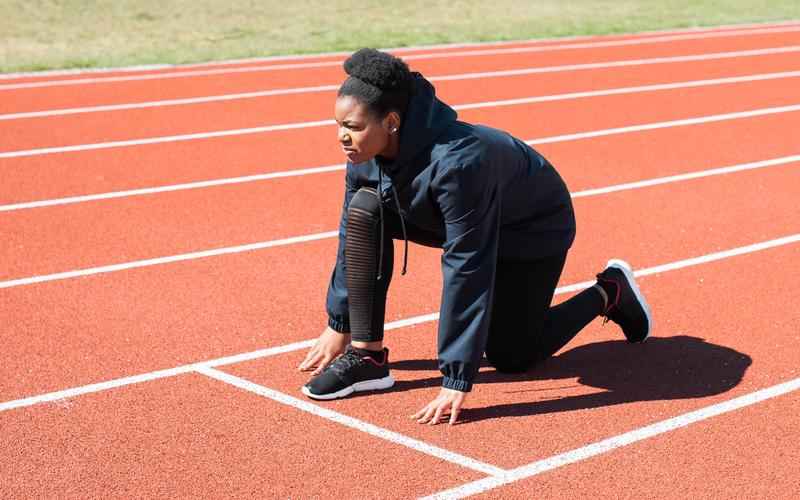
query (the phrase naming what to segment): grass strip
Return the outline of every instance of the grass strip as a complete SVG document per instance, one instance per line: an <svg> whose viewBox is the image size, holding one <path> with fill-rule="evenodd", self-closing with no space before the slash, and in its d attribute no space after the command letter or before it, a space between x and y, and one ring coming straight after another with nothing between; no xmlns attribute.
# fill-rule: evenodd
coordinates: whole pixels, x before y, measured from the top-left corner
<svg viewBox="0 0 800 500"><path fill-rule="evenodd" d="M4 0L3 14L0 18L0 72L121 66L167 63L173 64L285 54L300 54L357 49L364 46L393 47L459 42L509 40L577 35L622 33L664 29L800 19L800 3L796 0L619 0L542 0L523 2L516 0L407 0L403 1L351 0L302 1L210 0Z"/></svg>

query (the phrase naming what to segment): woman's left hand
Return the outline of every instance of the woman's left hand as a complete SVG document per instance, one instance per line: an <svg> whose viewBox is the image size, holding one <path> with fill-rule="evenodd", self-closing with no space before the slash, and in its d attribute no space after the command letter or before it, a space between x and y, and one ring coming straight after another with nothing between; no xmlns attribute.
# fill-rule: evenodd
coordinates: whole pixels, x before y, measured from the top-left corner
<svg viewBox="0 0 800 500"><path fill-rule="evenodd" d="M441 421L443 422L442 417L446 417L449 413L449 422L451 425L455 423L465 400L467 393L443 387L438 396L419 411L410 417L421 424L429 423L431 425L435 425Z"/></svg>

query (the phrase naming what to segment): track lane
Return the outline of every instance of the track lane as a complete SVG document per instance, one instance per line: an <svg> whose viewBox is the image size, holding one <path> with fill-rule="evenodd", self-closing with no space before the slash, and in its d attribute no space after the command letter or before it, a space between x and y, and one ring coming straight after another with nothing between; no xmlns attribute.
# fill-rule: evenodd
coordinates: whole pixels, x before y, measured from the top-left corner
<svg viewBox="0 0 800 500"><path fill-rule="evenodd" d="M3 214L9 241L0 255L7 264L0 275L0 280L5 280L258 242L332 231L338 227L343 185L343 172L335 171L324 174L137 197L18 211ZM559 170L573 193L593 188L730 165L734 162L748 162L799 154L796 143L786 134L768 134L772 127L787 129L800 121L800 112L785 116L794 120L768 120L757 127L761 120L746 120L730 131L720 125L691 127L695 131L661 130L612 138L597 138L542 150ZM775 167L791 176L798 169L796 163ZM756 172L727 175L760 175ZM715 154L707 154L708 147L717 150ZM745 134L753 139L748 141L741 138ZM764 135L772 140L760 140Z"/></svg>
<svg viewBox="0 0 800 500"><path fill-rule="evenodd" d="M800 453L791 437L799 431L796 409L800 401L798 391L696 424L578 464L572 465L484 493L470 498L482 499L499 498L507 499L526 498L562 498L565 489L575 493L575 498L613 497L623 499L646 498L795 498L800 492L800 486L796 479L800 474Z"/></svg>
<svg viewBox="0 0 800 500"><path fill-rule="evenodd" d="M330 119L336 91L261 97L249 99L82 114L0 120L0 135L4 136L2 150L9 151L94 143L255 127ZM619 88L766 74L800 70L798 52L764 56L616 68L440 82L436 83L437 92L445 101L454 105Z"/></svg>
<svg viewBox="0 0 800 500"><path fill-rule="evenodd" d="M3 113L8 113L120 103L194 97L292 87L300 87L341 83L342 75L341 64L319 67L288 67L284 70L204 75L192 75L182 78L97 83L38 88L6 89L0 81L0 94L3 100ZM628 58L657 57L737 50L744 50L797 44L800 39L800 31L769 34L750 34L743 36L697 39L653 44L557 50L538 52L482 55L473 57L439 57L432 59L408 59L413 68L428 75L462 73L468 71L487 71L535 66L546 66L616 60Z"/></svg>
<svg viewBox="0 0 800 500"><path fill-rule="evenodd" d="M774 129L790 130L800 126L800 108L797 112L767 114L746 118L732 119L696 124L687 129L665 125L666 128L645 130L612 135L583 138L578 141L548 142L535 146L561 168L573 163L583 166L581 179L595 170L586 169L587 165L603 164L606 160L619 162L618 168L603 174L614 175L613 179L631 180L625 169L619 168L628 158L617 158L607 145L612 144L621 151L646 151L646 164L663 169L663 173L676 173L663 160L674 157L676 166L696 165L706 168L717 166L714 162L723 161L728 164L762 159L761 155L790 156L798 150L790 134L773 134ZM307 169L300 169L266 172L255 170L258 165L251 165L245 176L217 178L179 184L164 184L166 173L151 180L163 184L152 186L109 186L114 187L148 189L158 191L201 188L205 189L239 182L265 182L274 177L299 175L309 171L316 175L324 171L343 170L344 164ZM82 188L78 176L68 179L63 174L58 185L49 181L49 174L44 178L34 177L30 171L30 177L17 186L16 196L20 198L29 192L43 189L76 190ZM63 204L74 198L67 196L34 200L35 194L31 194L32 201L21 205L0 205L0 210L10 210L14 207L33 207L30 203L46 203ZM123 190L95 193L83 193L83 196L116 197L136 196L139 191ZM190 180L181 178L194 172L186 172L186 166L176 164L175 171L170 173L179 180ZM93 180L106 183L125 182L127 178L117 179L104 176ZM147 180L149 174L156 176L158 172L138 171L134 173ZM715 151L713 158L703 154L702 148L707 146ZM605 180L598 178L597 185ZM91 201L80 196L80 200ZM128 182L136 182L135 177Z"/></svg>
<svg viewBox="0 0 800 500"><path fill-rule="evenodd" d="M3 204L55 197L226 177L341 163L343 159L335 140L335 126L322 127L114 148L108 149L0 159L0 167L9 181L0 187L0 198ZM541 138L601 129L789 105L800 105L800 95L787 80L782 79L706 87L586 98L501 107L464 110L460 113L462 119L503 128L523 139ZM52 178L59 178L59 183L52 183Z"/></svg>
<svg viewBox="0 0 800 500"><path fill-rule="evenodd" d="M10 313L2 331L5 337L27 339L5 347L0 377L4 382L0 400L6 401L27 396L316 337L325 322L324 296L335 252L335 239L299 245L89 277L5 289L0 296L1 309ZM592 277L611 256L623 256L637 267L646 267L792 234L794 198L788 187L796 181L796 173L772 171L693 181L678 189L668 185L577 200L576 207L579 226L578 237L562 280L564 284L580 282ZM412 247L409 276L394 280L386 321L437 311L440 293L439 250Z"/></svg>
<svg viewBox="0 0 800 500"><path fill-rule="evenodd" d="M795 53L798 51L798 44L761 49L707 53L666 57L628 59L612 61L523 68L497 71L460 73L447 75L428 75L431 82L453 81L499 77L509 77L534 74L544 74L595 70L613 68L620 68L730 59L736 59ZM17 120L27 118L70 115L86 113L123 111L129 109L142 109L238 100L281 95L304 94L327 91L335 91L339 84L276 89L262 91L205 96L191 98L122 103L100 106L77 107L17 113L0 114L0 120Z"/></svg>
<svg viewBox="0 0 800 500"><path fill-rule="evenodd" d="M372 496L376 491L399 498L427 493L432 476L438 484L455 486L464 481L480 479L484 475L319 418L308 418L301 412L196 374L175 378L0 415L0 424L9 439L0 458L0 493L4 497L215 497L219 498L286 497ZM349 474L332 474L339 470L359 470L359 480L354 482ZM375 450L387 455L375 460ZM414 474L424 466L426 475ZM348 444L346 451L341 446L342 441Z"/></svg>

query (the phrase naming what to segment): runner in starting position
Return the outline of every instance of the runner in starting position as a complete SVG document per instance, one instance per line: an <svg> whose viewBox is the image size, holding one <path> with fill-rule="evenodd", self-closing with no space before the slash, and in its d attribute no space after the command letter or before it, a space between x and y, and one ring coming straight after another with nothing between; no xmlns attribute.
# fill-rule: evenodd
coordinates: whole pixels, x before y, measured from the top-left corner
<svg viewBox="0 0 800 500"><path fill-rule="evenodd" d="M591 321L600 315L618 324L629 342L643 342L651 332L650 309L636 284L629 264L611 259L593 286L551 308L551 302L575 234L575 220L569 191L553 166L534 149L503 131L458 121L455 111L436 97L434 87L420 73L412 73L401 59L373 49L361 49L343 63L348 76L339 89L335 105L338 139L347 158L345 199L341 217L337 258L327 295L328 326L298 368L314 373L301 392L314 399L336 399L358 391L386 389L395 383L389 372L388 350L383 346L385 302L393 271L395 238L405 240L403 275L406 271L408 241L443 249L442 263L443 283L438 334L438 364L444 378L439 396L412 416L421 423L456 422L467 395L471 390L483 356L500 372L523 372L557 352Z"/></svg>

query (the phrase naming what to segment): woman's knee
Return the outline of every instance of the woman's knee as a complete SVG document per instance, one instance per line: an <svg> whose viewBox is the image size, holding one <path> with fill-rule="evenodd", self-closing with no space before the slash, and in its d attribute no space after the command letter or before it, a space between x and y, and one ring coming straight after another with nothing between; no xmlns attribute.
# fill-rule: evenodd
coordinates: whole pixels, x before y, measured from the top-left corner
<svg viewBox="0 0 800 500"><path fill-rule="evenodd" d="M379 196L376 190L372 188L365 187L358 190L351 200L348 206L348 216L355 215L359 217L367 217L377 219L380 213L380 201Z"/></svg>

